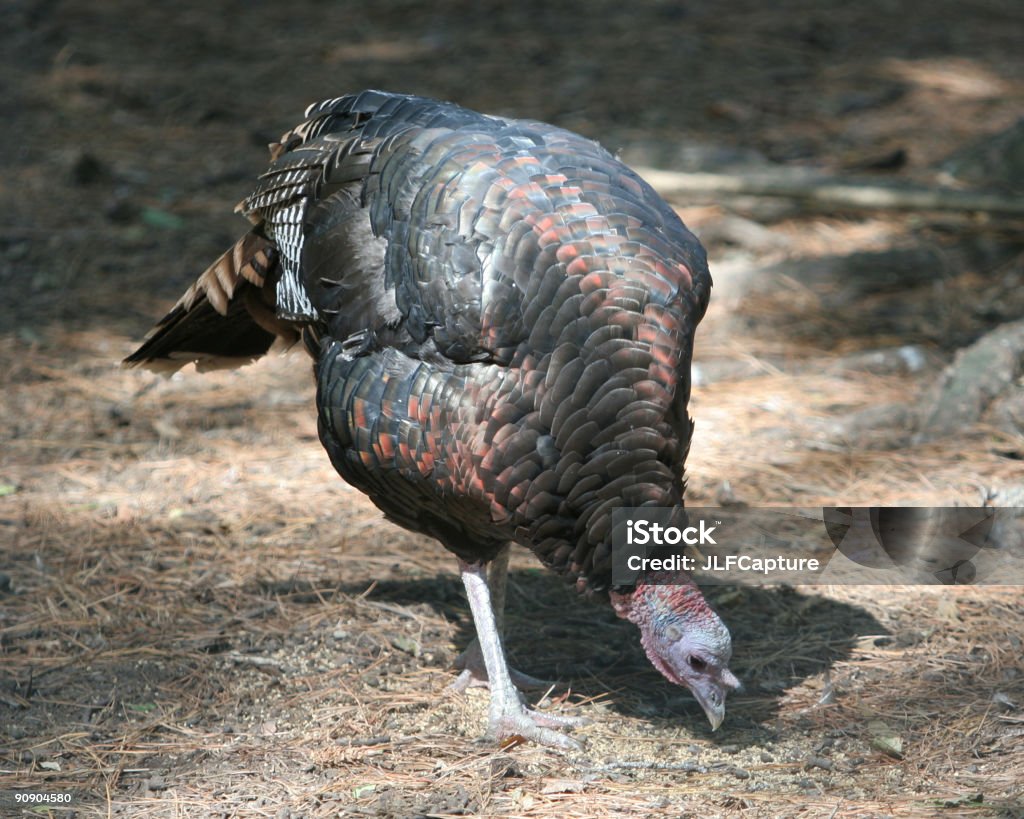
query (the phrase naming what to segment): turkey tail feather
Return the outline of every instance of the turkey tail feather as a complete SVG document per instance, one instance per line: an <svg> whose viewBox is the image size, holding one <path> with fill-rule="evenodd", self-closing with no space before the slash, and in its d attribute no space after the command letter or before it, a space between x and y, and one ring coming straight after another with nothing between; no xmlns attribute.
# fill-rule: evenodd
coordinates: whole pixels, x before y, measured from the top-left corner
<svg viewBox="0 0 1024 819"><path fill-rule="evenodd" d="M159 372L173 372L193 361L199 371L240 366L266 354L277 341L288 347L299 339L299 328L278 318L275 309L275 284L278 270L276 249L270 240L250 231L206 269L150 334L139 348L123 361L126 366L139 366Z"/></svg>

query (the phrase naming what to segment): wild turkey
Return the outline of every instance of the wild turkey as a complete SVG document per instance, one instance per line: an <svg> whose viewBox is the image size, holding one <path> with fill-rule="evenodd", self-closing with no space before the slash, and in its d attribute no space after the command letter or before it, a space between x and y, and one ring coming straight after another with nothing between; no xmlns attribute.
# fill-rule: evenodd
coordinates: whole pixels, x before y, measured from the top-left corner
<svg viewBox="0 0 1024 819"><path fill-rule="evenodd" d="M525 708L513 681L531 681L507 669L500 634L509 543L522 544L584 593L609 598L619 616L638 624L648 658L671 681L689 687L716 728L724 716L725 695L739 684L727 667L731 649L729 632L687 576L666 585L645 575L631 588L611 585L611 514L617 507L683 507L683 466L693 428L687 412L692 335L708 304L711 280L702 246L648 184L592 141L544 123L480 115L451 103L370 90L312 105L303 122L271 147L272 163L239 208L255 226L203 274L125 363L166 371L195 361L198 369L244 363L265 354L275 341L303 341L315 364L320 437L337 471L399 525L435 537L457 556L479 638L464 655L458 686L490 682L489 736L517 735L566 749L578 744L561 730L575 721Z"/></svg>

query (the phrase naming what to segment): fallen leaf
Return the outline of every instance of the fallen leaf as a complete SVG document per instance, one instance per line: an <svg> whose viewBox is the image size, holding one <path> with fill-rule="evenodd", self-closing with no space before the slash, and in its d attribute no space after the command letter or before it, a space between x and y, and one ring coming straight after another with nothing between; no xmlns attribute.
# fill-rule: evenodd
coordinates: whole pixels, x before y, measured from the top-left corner
<svg viewBox="0 0 1024 819"><path fill-rule="evenodd" d="M586 783L578 780L560 779L549 779L543 786L540 792L542 794L573 793L579 793L584 791L586 787Z"/></svg>
<svg viewBox="0 0 1024 819"><path fill-rule="evenodd" d="M883 721L879 720L873 720L868 723L867 729L871 735L871 746L897 759L903 759L902 739L894 730Z"/></svg>

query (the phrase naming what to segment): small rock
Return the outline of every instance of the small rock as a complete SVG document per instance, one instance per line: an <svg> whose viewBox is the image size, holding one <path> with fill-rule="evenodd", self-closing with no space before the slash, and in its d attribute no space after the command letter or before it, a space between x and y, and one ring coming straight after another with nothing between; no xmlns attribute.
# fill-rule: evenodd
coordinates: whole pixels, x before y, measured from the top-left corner
<svg viewBox="0 0 1024 819"><path fill-rule="evenodd" d="M152 775L146 782L147 789L155 792L165 790L169 787L165 779L159 775Z"/></svg>

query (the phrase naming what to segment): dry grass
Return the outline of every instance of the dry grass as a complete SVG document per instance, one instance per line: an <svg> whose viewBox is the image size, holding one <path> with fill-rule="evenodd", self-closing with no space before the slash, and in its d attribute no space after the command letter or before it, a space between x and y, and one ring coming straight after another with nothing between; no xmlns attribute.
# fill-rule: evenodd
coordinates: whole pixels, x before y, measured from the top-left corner
<svg viewBox="0 0 1024 819"><path fill-rule="evenodd" d="M485 696L447 696L450 660L469 637L470 622L449 557L436 543L388 526L365 499L335 478L315 439L311 386L301 357L268 360L239 373L185 374L168 381L112 368L129 341L105 334L71 333L34 348L6 339L2 416L14 420L14 435L4 447L0 482L18 489L0 499L0 528L12 588L2 596L0 706L5 711L0 790L7 802L18 789L74 793L81 814L148 816L385 814L563 816L804 813L843 816L1018 811L1021 804L1024 607L1018 589L830 588L712 590L736 637L738 671L748 684L721 732L710 736L689 697L665 685L646 664L630 631L605 611L580 602L521 554L513 564L510 649L528 671L566 681L544 704L590 715L585 754L569 757L526 745L501 749L475 742L485 719ZM700 432L690 460L692 498L708 504L726 477L752 503L978 502L977 488L1014 479L1013 466L983 446L963 448L960 442L896 451L815 446L814 423L833 412L908 398L906 380L867 374L769 375L708 385L694 393ZM712 314L708 328L710 350L720 330Z"/></svg>

